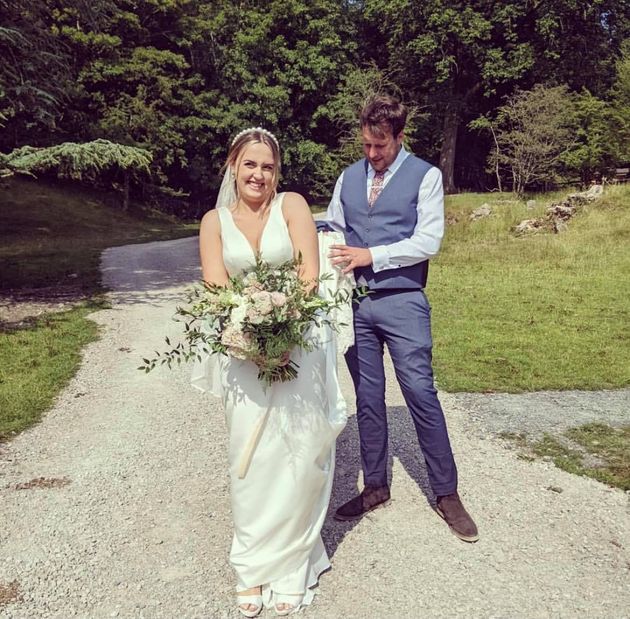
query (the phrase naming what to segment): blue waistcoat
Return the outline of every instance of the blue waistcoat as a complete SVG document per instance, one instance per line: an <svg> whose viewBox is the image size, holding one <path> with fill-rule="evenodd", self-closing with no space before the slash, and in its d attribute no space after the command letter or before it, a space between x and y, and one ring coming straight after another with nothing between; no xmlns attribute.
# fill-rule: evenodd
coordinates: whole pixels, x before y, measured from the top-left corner
<svg viewBox="0 0 630 619"><path fill-rule="evenodd" d="M389 181L371 208L368 204L367 193L367 161L363 159L347 168L344 172L341 190L341 199L345 220L345 237L347 246L370 247L390 244L412 236L417 222L417 206L419 189L425 175L432 165L410 154L406 158L394 175ZM428 259L414 265L388 269L375 273L371 266L355 268L355 276L357 280L361 275L366 281L369 289L423 289L426 285L428 270Z"/></svg>

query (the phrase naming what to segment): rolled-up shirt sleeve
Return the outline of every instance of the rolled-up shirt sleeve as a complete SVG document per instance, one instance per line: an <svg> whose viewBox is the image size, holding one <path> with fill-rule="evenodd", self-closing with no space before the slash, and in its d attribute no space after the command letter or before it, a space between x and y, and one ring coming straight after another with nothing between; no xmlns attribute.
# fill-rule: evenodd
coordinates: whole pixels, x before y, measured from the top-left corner
<svg viewBox="0 0 630 619"><path fill-rule="evenodd" d="M372 267L375 272L412 265L435 256L439 250L444 233L444 196L441 171L433 166L426 174L420 186L418 194L417 223L411 237L389 244L370 247L373 262Z"/></svg>

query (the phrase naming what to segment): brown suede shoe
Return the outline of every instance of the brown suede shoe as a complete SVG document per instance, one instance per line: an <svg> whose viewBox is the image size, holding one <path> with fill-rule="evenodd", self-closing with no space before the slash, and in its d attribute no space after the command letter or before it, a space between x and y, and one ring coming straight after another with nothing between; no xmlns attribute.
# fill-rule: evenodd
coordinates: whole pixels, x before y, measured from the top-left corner
<svg viewBox="0 0 630 619"><path fill-rule="evenodd" d="M467 542L476 542L479 538L477 527L472 519L465 509L458 494L456 493L437 498L436 512L444 519L454 534L460 539Z"/></svg>
<svg viewBox="0 0 630 619"><path fill-rule="evenodd" d="M366 486L359 496L355 497L337 509L333 517L339 521L349 521L358 519L368 512L380 507L382 507L390 503L390 492L389 487L385 486L381 487L374 487Z"/></svg>

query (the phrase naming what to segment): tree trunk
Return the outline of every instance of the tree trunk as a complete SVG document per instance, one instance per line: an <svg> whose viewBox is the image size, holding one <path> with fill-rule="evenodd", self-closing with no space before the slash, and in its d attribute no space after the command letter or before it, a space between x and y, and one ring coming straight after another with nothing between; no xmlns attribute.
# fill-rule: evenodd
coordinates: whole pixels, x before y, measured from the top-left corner
<svg viewBox="0 0 630 619"><path fill-rule="evenodd" d="M497 181L498 192L503 192L502 186L502 182L500 172L500 149L498 141L492 124L490 124L490 128L493 138L495 145L496 152L495 163L495 174Z"/></svg>
<svg viewBox="0 0 630 619"><path fill-rule="evenodd" d="M445 114L443 130L444 137L440 154L440 168L442 172L444 188L445 193L451 194L457 191L454 180L454 167L456 151L457 134L460 121L457 106L448 106Z"/></svg>
<svg viewBox="0 0 630 619"><path fill-rule="evenodd" d="M130 181L130 173L128 170L124 170L123 174L124 174L123 202L123 209L125 212L128 211L129 205Z"/></svg>

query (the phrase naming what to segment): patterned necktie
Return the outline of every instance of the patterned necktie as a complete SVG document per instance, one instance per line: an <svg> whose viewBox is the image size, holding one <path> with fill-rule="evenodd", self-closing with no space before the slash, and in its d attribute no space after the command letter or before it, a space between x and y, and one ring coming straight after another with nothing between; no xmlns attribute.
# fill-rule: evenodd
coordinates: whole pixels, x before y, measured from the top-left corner
<svg viewBox="0 0 630 619"><path fill-rule="evenodd" d="M383 188L384 177L387 170L379 172L375 172L372 182L368 202L370 209L380 194Z"/></svg>

